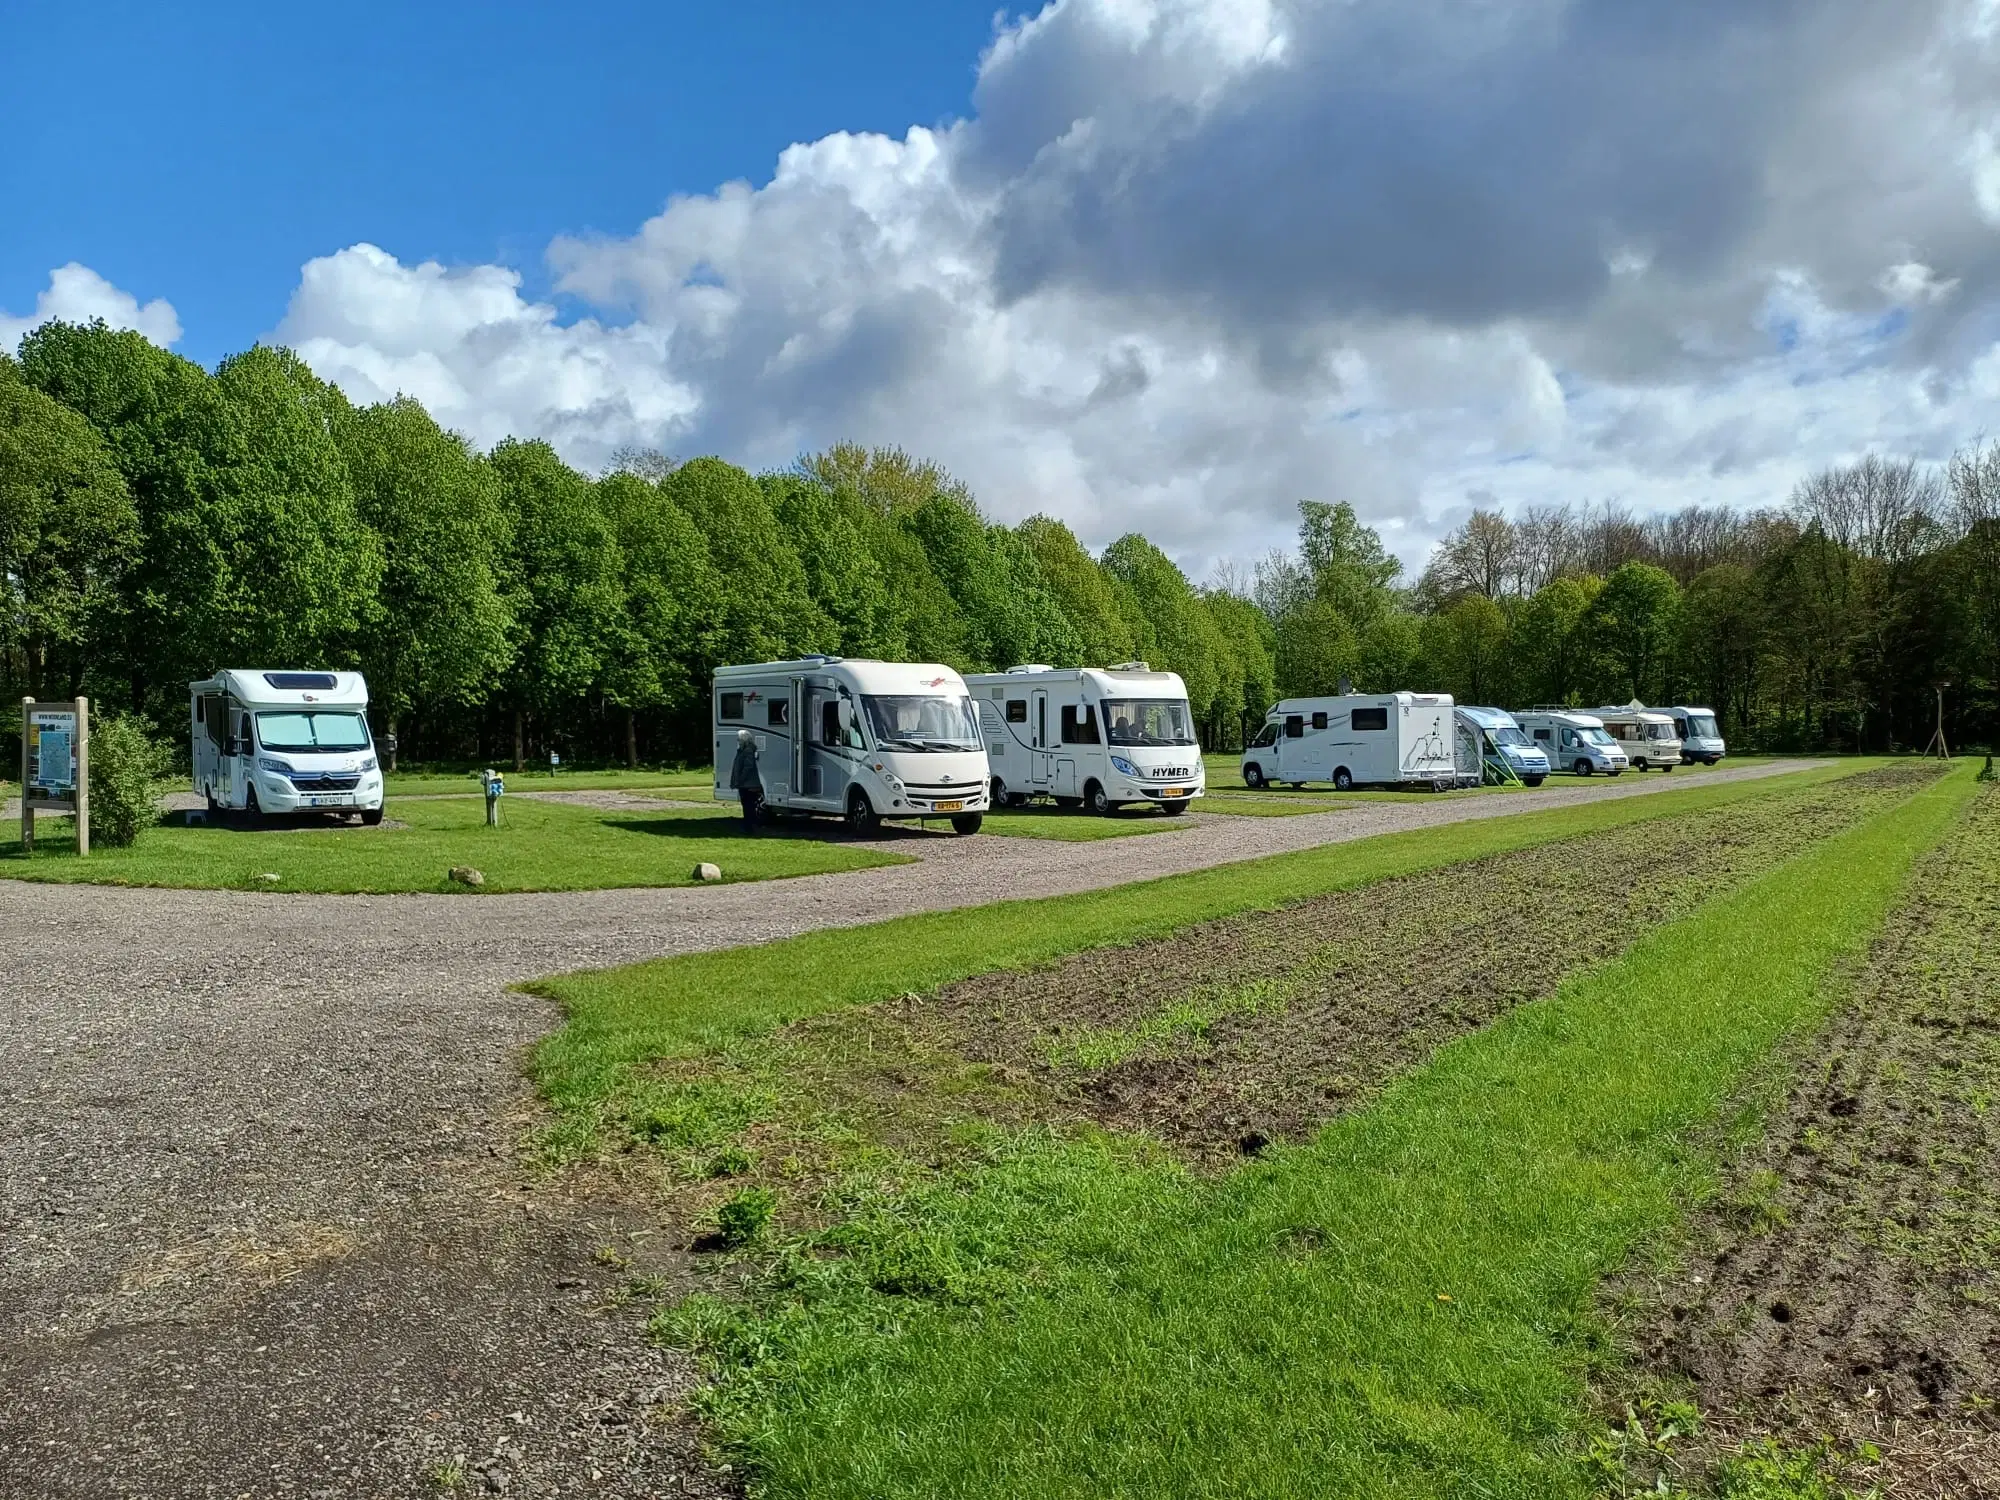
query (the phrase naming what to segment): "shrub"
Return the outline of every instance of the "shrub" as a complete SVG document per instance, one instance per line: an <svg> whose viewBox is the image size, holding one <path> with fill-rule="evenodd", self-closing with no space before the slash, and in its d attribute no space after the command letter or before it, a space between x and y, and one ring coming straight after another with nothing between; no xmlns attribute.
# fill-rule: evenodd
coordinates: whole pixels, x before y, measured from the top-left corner
<svg viewBox="0 0 2000 1500"><path fill-rule="evenodd" d="M126 847L135 842L140 831L158 821L157 801L162 785L172 773L172 751L152 738L144 719L128 714L112 714L91 723L88 749L91 833L93 846Z"/></svg>
<svg viewBox="0 0 2000 1500"><path fill-rule="evenodd" d="M762 1236L772 1217L776 1204L776 1195L770 1188L751 1187L738 1192L717 1209L718 1234L726 1245L739 1246L751 1244Z"/></svg>

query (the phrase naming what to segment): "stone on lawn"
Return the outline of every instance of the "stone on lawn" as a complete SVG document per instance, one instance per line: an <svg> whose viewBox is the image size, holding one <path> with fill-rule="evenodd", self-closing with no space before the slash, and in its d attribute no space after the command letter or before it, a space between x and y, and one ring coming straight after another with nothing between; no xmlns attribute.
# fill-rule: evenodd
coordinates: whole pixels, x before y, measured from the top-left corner
<svg viewBox="0 0 2000 1500"><path fill-rule="evenodd" d="M695 866L692 873L694 880L702 882L714 882L722 879L722 873L717 865L707 862L702 862Z"/></svg>
<svg viewBox="0 0 2000 1500"><path fill-rule="evenodd" d="M255 877L259 883L277 883L281 881L282 877L278 872L262 872Z"/></svg>
<svg viewBox="0 0 2000 1500"><path fill-rule="evenodd" d="M452 866L448 872L448 878L451 882L471 887L480 887L486 882L483 872L473 866Z"/></svg>

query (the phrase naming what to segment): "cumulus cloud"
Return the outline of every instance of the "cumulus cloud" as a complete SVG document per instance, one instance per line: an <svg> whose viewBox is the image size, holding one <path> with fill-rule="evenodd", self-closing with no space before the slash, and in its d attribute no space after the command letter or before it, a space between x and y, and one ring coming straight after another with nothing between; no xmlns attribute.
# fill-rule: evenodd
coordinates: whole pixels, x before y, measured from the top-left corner
<svg viewBox="0 0 2000 1500"><path fill-rule="evenodd" d="M586 465L633 441L769 466L838 438L901 444L947 463L1004 519L1052 510L1096 543L1142 528L1195 568L1284 539L1301 496L1351 499L1411 563L1474 492L1511 506L1553 498L1620 498L1637 505L1778 500L1806 468L1877 447L1934 456L1987 428L2000 304L2000 38L1983 3L1691 0L1663 8L1612 0L1064 0L996 29L965 120L895 138L841 133L785 150L768 180L675 199L629 236L556 240L547 253L558 290L593 314L569 321L506 267L411 265L363 244L310 263L278 334L362 400L407 390L483 441L510 432L545 434Z"/></svg>
<svg viewBox="0 0 2000 1500"><path fill-rule="evenodd" d="M181 337L182 330L174 307L164 299L153 299L142 306L135 296L118 288L90 268L73 262L50 272L48 287L38 294L33 314L17 318L0 309L0 347L11 353L24 335L45 323L56 320L85 323L100 318L113 328L135 329L157 345L170 346Z"/></svg>

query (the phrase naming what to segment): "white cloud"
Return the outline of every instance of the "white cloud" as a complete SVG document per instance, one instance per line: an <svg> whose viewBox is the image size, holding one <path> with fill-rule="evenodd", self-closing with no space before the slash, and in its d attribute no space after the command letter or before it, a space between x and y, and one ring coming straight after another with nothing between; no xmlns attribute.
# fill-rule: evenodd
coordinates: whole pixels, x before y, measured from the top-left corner
<svg viewBox="0 0 2000 1500"><path fill-rule="evenodd" d="M1979 38L1992 9L1954 0L1759 9L1691 0L1669 22L1619 0L1351 0L1066 0L999 29L981 64L971 119L901 137L840 133L784 151L769 181L676 198L629 236L557 240L547 252L558 290L595 314L568 323L506 267L410 265L365 244L311 262L277 334L361 400L407 390L484 442L509 432L547 436L586 466L631 441L771 466L838 438L903 444L959 471L1000 518L1051 510L1096 544L1140 528L1197 568L1286 538L1299 497L1350 498L1414 565L1443 518L1483 491L1514 507L1541 499L1774 502L1810 467L1877 447L1935 456L1982 430L2000 291L2000 146L1988 131L2000 52Z"/></svg>
<svg viewBox="0 0 2000 1500"><path fill-rule="evenodd" d="M73 261L50 272L49 284L38 296L33 314L18 319L0 309L0 348L12 353L26 334L45 323L58 320L82 324L101 317L112 328L135 329L162 348L179 340L182 330L174 307L163 298L140 304L135 296L118 288L90 268Z"/></svg>

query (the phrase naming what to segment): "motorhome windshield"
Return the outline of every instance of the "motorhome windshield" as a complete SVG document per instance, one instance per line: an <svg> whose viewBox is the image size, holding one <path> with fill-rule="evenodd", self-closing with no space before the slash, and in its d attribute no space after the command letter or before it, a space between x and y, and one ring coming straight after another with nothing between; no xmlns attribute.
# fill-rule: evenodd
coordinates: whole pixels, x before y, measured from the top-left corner
<svg viewBox="0 0 2000 1500"><path fill-rule="evenodd" d="M1491 736L1496 744L1503 747L1516 746L1528 746L1530 742L1527 737L1520 729L1513 727L1504 727L1491 731Z"/></svg>
<svg viewBox="0 0 2000 1500"><path fill-rule="evenodd" d="M1616 741L1604 728L1582 728L1578 732L1581 738L1587 743L1599 745L1616 745Z"/></svg>
<svg viewBox="0 0 2000 1500"><path fill-rule="evenodd" d="M1691 714L1687 716L1688 736L1695 738L1713 738L1720 736L1713 716L1709 714Z"/></svg>
<svg viewBox="0 0 2000 1500"><path fill-rule="evenodd" d="M1104 702L1104 719L1109 728L1109 743L1122 746L1190 746L1196 743L1191 728L1191 717L1186 699L1109 699Z"/></svg>
<svg viewBox="0 0 2000 1500"><path fill-rule="evenodd" d="M255 715L259 747L267 751L303 753L352 751L367 748L370 742L364 715L349 711L305 711L262 711Z"/></svg>
<svg viewBox="0 0 2000 1500"><path fill-rule="evenodd" d="M970 698L964 696L875 694L862 696L877 745L883 748L927 752L976 750L981 744Z"/></svg>
<svg viewBox="0 0 2000 1500"><path fill-rule="evenodd" d="M1672 725L1668 723L1647 722L1644 726L1647 738L1656 741L1666 741L1675 738L1675 733Z"/></svg>

